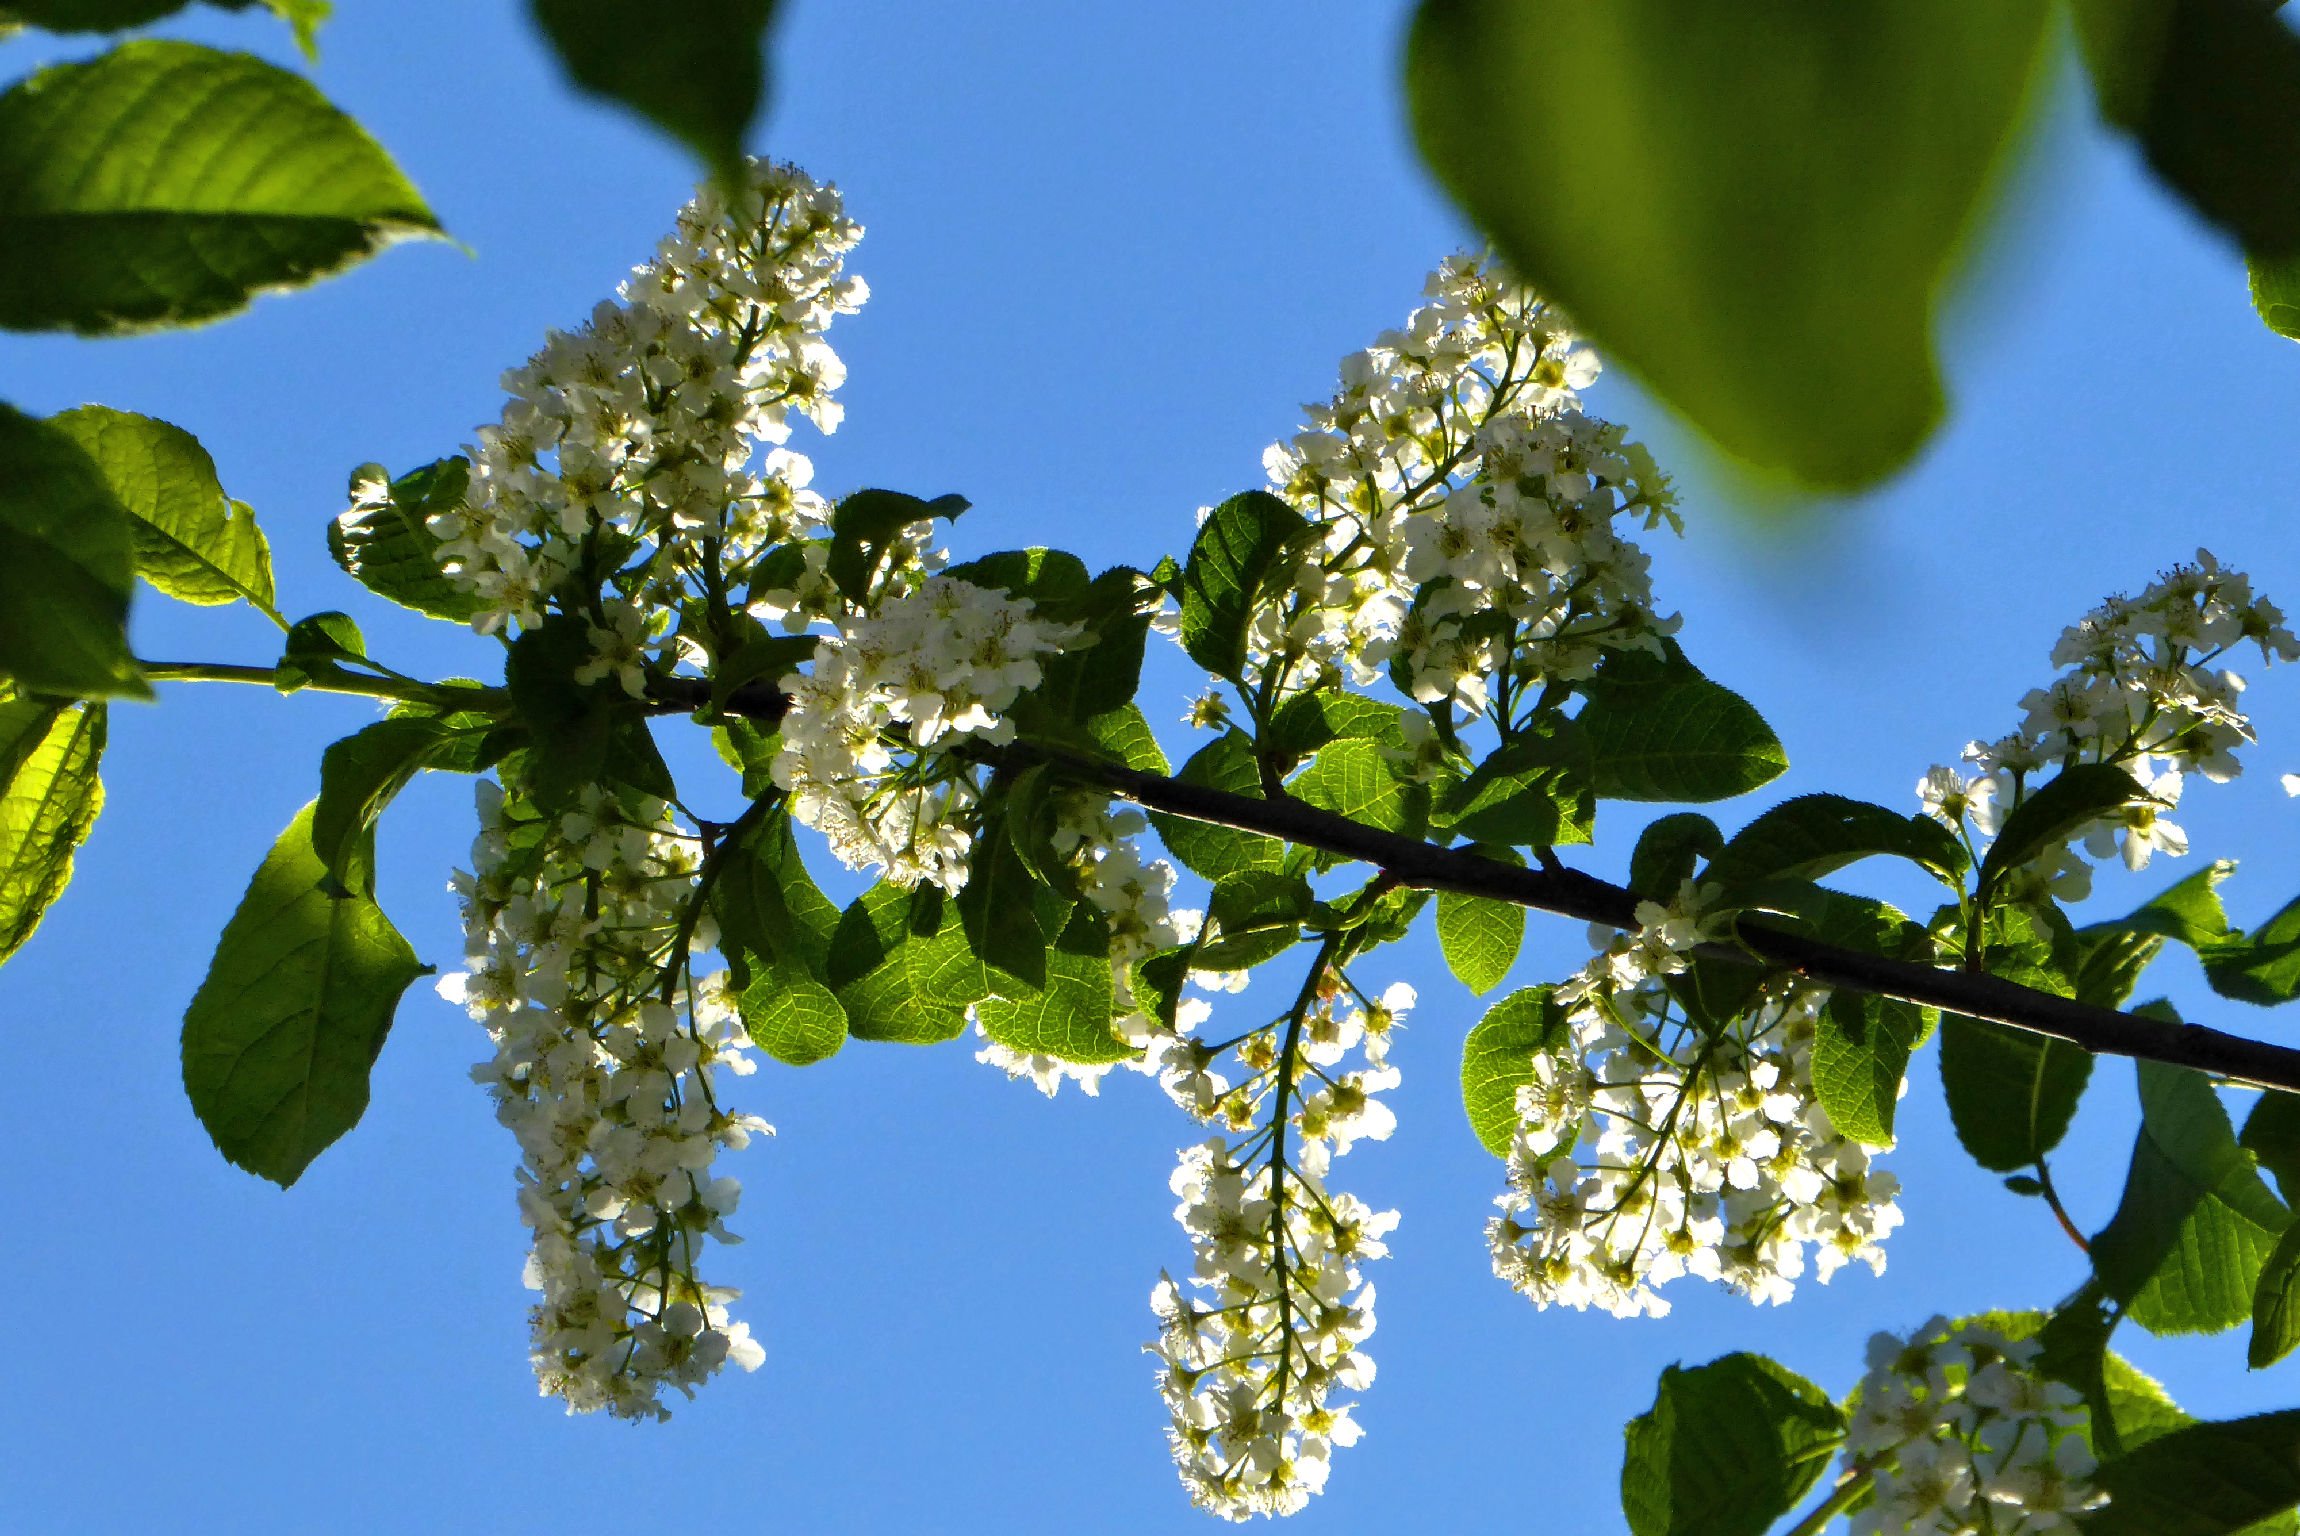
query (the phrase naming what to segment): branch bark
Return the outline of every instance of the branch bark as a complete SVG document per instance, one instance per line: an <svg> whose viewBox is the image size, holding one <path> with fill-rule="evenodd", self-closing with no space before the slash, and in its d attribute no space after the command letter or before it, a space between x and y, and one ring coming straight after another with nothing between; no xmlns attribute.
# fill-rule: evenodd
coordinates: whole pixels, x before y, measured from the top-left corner
<svg viewBox="0 0 2300 1536"><path fill-rule="evenodd" d="M1944 969L1837 946L1753 920L1739 925L1740 945L1705 945L1704 958L1787 969L1822 985L1904 1000L2067 1041L2095 1054L2117 1055L2187 1067L2250 1086L2300 1093L2300 1051L2194 1024L2178 1024L2059 997L1980 972ZM1638 897L1631 890L1559 864L1527 868L1500 863L1463 848L1448 848L1376 829L1290 798L1259 798L1198 785L1050 746L1019 742L986 750L986 757L1018 768L1041 762L1150 810L1274 837L1367 863L1404 885L1488 898L1617 928L1634 929ZM731 695L725 710L771 721L785 714L789 700L770 685L751 684ZM692 708L708 703L708 686L696 681ZM676 706L657 684L658 696L668 708Z"/></svg>

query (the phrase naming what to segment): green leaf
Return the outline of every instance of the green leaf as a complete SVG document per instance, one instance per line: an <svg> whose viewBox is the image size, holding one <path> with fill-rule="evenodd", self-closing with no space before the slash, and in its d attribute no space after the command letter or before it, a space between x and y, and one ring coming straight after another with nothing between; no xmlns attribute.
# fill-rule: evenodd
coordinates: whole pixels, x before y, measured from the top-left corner
<svg viewBox="0 0 2300 1536"><path fill-rule="evenodd" d="M1108 923L1089 903L1079 902L1054 947L1045 953L1045 984L1038 994L1017 1000L994 996L977 1003L977 1017L987 1038L1018 1052L1049 1055L1073 1063L1094 1064L1126 1060L1135 1050L1112 1032L1113 990Z"/></svg>
<svg viewBox="0 0 2300 1536"><path fill-rule="evenodd" d="M1309 527L1300 514L1267 492L1250 491L1225 500L1209 514L1196 536L1183 573L1179 636L1185 653L1209 673L1236 682L1242 678L1254 612L1266 588L1291 570L1290 551Z"/></svg>
<svg viewBox="0 0 2300 1536"><path fill-rule="evenodd" d="M1217 881L1209 897L1206 917L1212 934L1202 935L1193 968L1214 971L1244 970L1263 963L1294 946L1318 905L1306 878L1300 874L1248 870Z"/></svg>
<svg viewBox="0 0 2300 1536"><path fill-rule="evenodd" d="M2246 1119L2239 1142L2275 1179L2288 1204L2300 1195L2300 1095L2278 1092L2264 1092Z"/></svg>
<svg viewBox="0 0 2300 1536"><path fill-rule="evenodd" d="M1364 826L1418 839L1428 823L1430 794L1426 785L1398 779L1382 749L1373 739L1351 738L1332 741L1319 750L1309 767L1287 784L1288 792L1302 802L1343 816Z"/></svg>
<svg viewBox="0 0 2300 1536"><path fill-rule="evenodd" d="M2054 1149L2066 1132L2092 1071L2092 1056L2068 1042L1956 1014L1942 1016L1939 1066L1948 1107L1959 1140L1982 1168L2001 1173L2030 1166Z"/></svg>
<svg viewBox="0 0 2300 1536"><path fill-rule="evenodd" d="M1298 762L1337 740L1369 740L1387 748L1402 749L1405 742L1401 722L1404 711L1397 706L1336 689L1319 688L1294 694L1275 710L1266 739L1268 749L1285 760Z"/></svg>
<svg viewBox="0 0 2300 1536"><path fill-rule="evenodd" d="M1498 985L1515 963L1526 927L1525 909L1515 904L1448 891L1438 893L1436 927L1442 953L1451 971L1472 993L1483 994ZM1471 851L1508 863L1523 862L1514 850L1480 845Z"/></svg>
<svg viewBox="0 0 2300 1536"><path fill-rule="evenodd" d="M1277 840L1232 828L1152 811L1148 818L1171 853L1189 870L1212 881L1249 870L1277 870L1284 859L1284 845ZM1197 751L1175 776L1182 783L1218 789L1256 799L1264 798L1252 740L1240 732L1230 730Z"/></svg>
<svg viewBox="0 0 2300 1536"><path fill-rule="evenodd" d="M1873 804L1826 793L1796 797L1762 814L1728 841L1708 866L1704 876L1733 884L1780 878L1815 881L1865 857L1888 856L1910 860L1953 889L1961 890L1969 858L1954 836L1939 823L1924 815L1903 815Z"/></svg>
<svg viewBox="0 0 2300 1536"><path fill-rule="evenodd" d="M2062 845L2094 821L2125 806L2152 799L2126 770L2107 764L2079 764L2066 768L2040 787L2032 789L2003 821L1998 838L1983 858L1979 886L1984 905L2001 879L2048 850Z"/></svg>
<svg viewBox="0 0 2300 1536"><path fill-rule="evenodd" d="M1831 994L1818 1022L1812 1066L1816 1096L1840 1134L1871 1146L1892 1146L1895 1111L1910 1056L1930 1033L1937 1013L1902 1000L1839 990Z"/></svg>
<svg viewBox="0 0 2300 1536"><path fill-rule="evenodd" d="M249 507L230 499L221 488L212 459L192 434L164 421L91 404L52 417L49 424L73 438L95 464L130 519L129 528L137 572L162 593L192 604L216 605L245 600L268 616L278 619L270 548Z"/></svg>
<svg viewBox="0 0 2300 1536"><path fill-rule="evenodd" d="M929 500L882 489L863 489L850 494L836 503L832 518L833 537L826 570L841 593L856 603L865 603L888 555L911 525L939 518L953 520L969 508L966 498L952 494ZM949 573L965 580L966 566Z"/></svg>
<svg viewBox="0 0 2300 1536"><path fill-rule="evenodd" d="M2208 983L2222 996L2262 1006L2276 1006L2300 996L2300 898L2280 909L2262 928L2245 935L2234 934L2200 952Z"/></svg>
<svg viewBox="0 0 2300 1536"><path fill-rule="evenodd" d="M2247 1360L2252 1369L2263 1369L2290 1354L2300 1343L2300 1222L2287 1227L2263 1267L2255 1286Z"/></svg>
<svg viewBox="0 0 2300 1536"><path fill-rule="evenodd" d="M131 521L96 465L68 434L0 403L0 676L12 677L32 689L84 697L117 694L149 696L127 646L125 626L134 569ZM0 263L0 285L6 284L6 266Z"/></svg>
<svg viewBox="0 0 2300 1536"><path fill-rule="evenodd" d="M258 291L310 282L364 258L394 239L438 233L431 211L382 149L304 79L253 57L164 39L122 43L90 62L51 66L0 96L0 327L105 334L198 323L240 310Z"/></svg>
<svg viewBox="0 0 2300 1536"><path fill-rule="evenodd" d="M1563 1009L1552 1003L1552 987L1543 985L1517 990L1493 1004L1464 1040L1461 1074L1463 1099L1470 1125L1479 1142L1496 1157L1507 1158L1520 1119L1516 1105L1516 1090L1532 1080L1534 1053L1560 1048L1571 1040Z"/></svg>
<svg viewBox="0 0 2300 1536"><path fill-rule="evenodd" d="M2192 1424L2157 1437L2098 1467L2092 1485L2109 1496L2109 1504L2081 1521L2086 1536L2227 1536L2300 1504L2300 1409L2233 1420Z"/></svg>
<svg viewBox="0 0 2300 1536"><path fill-rule="evenodd" d="M829 979L829 958L841 919L840 910L821 892L805 865L787 812L778 810L765 816L724 853L711 890L712 909L719 923L721 946L735 969L738 989L746 988L749 967L778 961L790 963L819 980Z"/></svg>
<svg viewBox="0 0 2300 1536"><path fill-rule="evenodd" d="M2300 256L2271 259L2252 258L2248 263L2250 293L2257 313L2270 330L2291 339L2300 340Z"/></svg>
<svg viewBox="0 0 2300 1536"><path fill-rule="evenodd" d="M107 719L105 705L13 700L0 703L0 963L30 939L47 909L70 881L75 850L84 842L104 801L98 769L106 738Z"/></svg>
<svg viewBox="0 0 2300 1536"><path fill-rule="evenodd" d="M2138 1065L2143 1119L2119 1209L2091 1246L2095 1272L2110 1298L2127 1303L2131 1319L2154 1334L2219 1332L2249 1318L2258 1275L2290 1218L2238 1144L2210 1080L2184 1069L2144 1061Z"/></svg>
<svg viewBox="0 0 2300 1536"><path fill-rule="evenodd" d="M1122 566L1083 582L1084 566L1062 551L1029 551L1051 566L1057 562L1074 569L1082 584L1061 594L1028 586L1012 595L1031 597L1036 614L1051 621L1076 625L1081 633L1059 653L1041 660L1042 680L1030 693L1038 704L1069 721L1082 722L1129 705L1138 689L1151 617L1143 607L1144 593L1151 590L1140 572Z"/></svg>
<svg viewBox="0 0 2300 1536"><path fill-rule="evenodd" d="M1031 997L1047 985L1049 932L1039 916L1042 893L1051 894L1020 856L1009 828L1002 819L992 821L978 836L971 852L969 879L956 895L955 902L968 942L991 974L992 991L1007 997Z"/></svg>
<svg viewBox="0 0 2300 1536"><path fill-rule="evenodd" d="M477 595L449 579L442 570L438 552L441 542L426 526L429 516L457 511L466 504L469 460L454 456L428 464L394 480L379 464L362 465L350 478L350 507L330 523L327 536L330 553L343 569L377 595L431 617L467 623L481 608Z"/></svg>
<svg viewBox="0 0 2300 1536"><path fill-rule="evenodd" d="M634 111L690 148L712 172L731 182L740 180L744 137L763 104L767 86L764 39L776 9L775 0L688 0L669 10L625 0L530 0L530 13L576 87Z"/></svg>
<svg viewBox="0 0 2300 1536"><path fill-rule="evenodd" d="M2300 256L2300 43L2270 5L2254 0L2075 0L2076 35L2092 77L2102 119L2134 135L2158 179L2246 250L2272 259Z"/></svg>
<svg viewBox="0 0 2300 1536"><path fill-rule="evenodd" d="M1864 486L1903 464L1939 422L1943 398L1930 333L1935 305L2042 71L2050 11L2040 0L2010 0L1961 12L1953 27L1923 8L1819 7L1782 1L1690 9L1674 0L1532 5L1513 0L1423 0L1408 45L1407 80L1415 137L1438 179L1520 273L1564 306L1608 352L1734 457L1824 488Z"/></svg>
<svg viewBox="0 0 2300 1536"><path fill-rule="evenodd" d="M364 663L364 639L357 625L347 614L330 610L304 618L291 625L283 641L283 653L274 670L274 685L283 693L294 692L315 680L344 676L343 662Z"/></svg>
<svg viewBox="0 0 2300 1536"><path fill-rule="evenodd" d="M1582 686L1589 702L1575 719L1589 751L1592 788L1600 798L1699 803L1726 799L1754 790L1787 770L1786 752L1762 716L1740 696L1685 666L1683 671L1631 682L1612 680L1606 667Z"/></svg>
<svg viewBox="0 0 2300 1536"><path fill-rule="evenodd" d="M1661 1376L1654 1406L1626 1426L1626 1454L1621 1478L1622 1504L1633 1536L1760 1536L1811 1490L1844 1438L1845 1416L1819 1388L1766 1357L1736 1352L1697 1368L1667 1367Z"/></svg>
<svg viewBox="0 0 2300 1536"><path fill-rule="evenodd" d="M371 842L376 822L387 805L455 734L436 721L415 716L379 721L327 747L321 758L321 792L311 819L310 841L330 877L349 886Z"/></svg>
<svg viewBox="0 0 2300 1536"><path fill-rule="evenodd" d="M285 830L257 873L223 934L211 966L185 1014L182 1049L185 1087L197 1115L227 1159L284 1187L293 1183L317 1154L357 1122L368 1101L368 1076L405 987L426 970L368 893L364 856L358 883L348 889L330 876L311 842L312 807L307 806Z"/></svg>
<svg viewBox="0 0 2300 1536"><path fill-rule="evenodd" d="M504 676L517 715L532 733L535 749L528 756L528 786L544 809L558 812L570 806L580 790L605 779L623 694L603 683L577 683L574 673L592 659L593 648L586 623L572 616L553 612L542 624L524 631L509 647Z"/></svg>
<svg viewBox="0 0 2300 1536"><path fill-rule="evenodd" d="M795 1066L811 1065L833 1055L844 1045L849 1029L848 1013L837 995L804 962L777 955L750 967L750 979L739 994L740 1013L751 1039L776 1060Z"/></svg>
<svg viewBox="0 0 2300 1536"><path fill-rule="evenodd" d="M1118 708L1093 716L1084 722L1086 731L1109 756L1129 767L1163 776L1169 772L1169 765L1145 716L1138 706L1128 703Z"/></svg>
<svg viewBox="0 0 2300 1536"><path fill-rule="evenodd" d="M1704 858L1714 859L1723 847L1722 833L1708 817L1686 811L1665 816L1648 825L1640 835L1630 861L1628 885L1637 894L1662 902L1674 897L1683 882L1693 876L1697 862Z"/></svg>
<svg viewBox="0 0 2300 1536"><path fill-rule="evenodd" d="M833 935L825 977L847 1011L849 1032L857 1039L926 1044L957 1038L965 1029L967 1005L988 997L987 973L968 944L956 907L936 888L924 885L908 890L881 882L845 910Z"/></svg>
<svg viewBox="0 0 2300 1536"><path fill-rule="evenodd" d="M1526 737L1498 749L1465 778L1447 785L1437 796L1431 820L1452 833L1485 843L1519 847L1540 847L1589 842L1594 829L1595 801L1580 735L1570 724L1553 735Z"/></svg>

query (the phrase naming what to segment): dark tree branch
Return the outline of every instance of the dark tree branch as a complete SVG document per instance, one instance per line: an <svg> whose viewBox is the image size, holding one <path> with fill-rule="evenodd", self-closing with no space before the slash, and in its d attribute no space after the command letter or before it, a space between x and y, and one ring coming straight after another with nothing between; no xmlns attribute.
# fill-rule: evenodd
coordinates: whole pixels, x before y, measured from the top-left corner
<svg viewBox="0 0 2300 1536"><path fill-rule="evenodd" d="M2063 1040L2091 1052L2164 1062L2254 1086L2300 1093L2300 1051L2198 1025L2179 1024L2073 1001L1980 972L1940 968L1833 945L1755 921L1743 921L1736 930L1740 943L1704 946L1704 958L1785 968L1822 985L1905 1000ZM1634 929L1638 896L1622 887L1559 864L1527 869L1376 829L1290 798L1260 798L1192 784L1058 748L1020 741L984 754L1016 766L1042 762L1153 811L1277 838L1370 864L1403 885L1493 899L1622 929ZM786 713L789 699L771 685L753 682L730 694L724 711L772 723ZM700 680L672 679L650 690L661 713L707 706L710 687Z"/></svg>

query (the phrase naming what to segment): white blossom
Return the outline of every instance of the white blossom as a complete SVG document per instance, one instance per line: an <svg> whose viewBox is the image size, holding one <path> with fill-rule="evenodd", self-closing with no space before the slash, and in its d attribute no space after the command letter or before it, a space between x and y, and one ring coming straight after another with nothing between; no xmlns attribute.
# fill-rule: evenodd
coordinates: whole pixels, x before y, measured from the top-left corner
<svg viewBox="0 0 2300 1536"><path fill-rule="evenodd" d="M1869 1366L1845 1440L1846 1469L1871 1478L1872 1498L1849 1518L1854 1536L1955 1536L1974 1531L2003 1531L2025 1536L2075 1536L2078 1516L2108 1502L2088 1481L2096 1466L2088 1441L2088 1414L2077 1391L2037 1374L2038 1345L2034 1339L2013 1340L1977 1322L1954 1325L1937 1316L1907 1338L1880 1333L1869 1344Z"/></svg>
<svg viewBox="0 0 2300 1536"><path fill-rule="evenodd" d="M1660 978L1683 970L1689 952L1713 936L1712 893L1688 881L1671 903L1642 902L1633 933L1602 932L1603 948L1581 972L1553 991L1568 1038L1532 1054L1530 1080L1518 1088L1507 1191L1486 1231L1496 1274L1538 1304L1601 1309L1621 1317L1667 1313L1658 1288L1686 1274L1718 1282L1756 1302L1785 1302L1808 1267L1824 1282L1851 1259L1882 1272L1882 1241L1901 1221L1894 1176L1872 1167L1868 1149L1836 1131L1811 1082L1815 1024L1828 993L1802 984L1776 982L1723 1031L1708 1033L1682 1019Z"/></svg>

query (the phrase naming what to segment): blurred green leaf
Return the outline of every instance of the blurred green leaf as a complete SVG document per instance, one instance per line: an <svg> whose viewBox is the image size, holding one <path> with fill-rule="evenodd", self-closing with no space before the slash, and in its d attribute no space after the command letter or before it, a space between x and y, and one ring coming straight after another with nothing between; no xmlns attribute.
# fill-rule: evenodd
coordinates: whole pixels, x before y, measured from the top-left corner
<svg viewBox="0 0 2300 1536"><path fill-rule="evenodd" d="M2300 40L2262 0L2073 0L2076 31L2103 119L2135 136L2153 172L2197 213L2231 235L2243 249L2269 261L2300 259Z"/></svg>
<svg viewBox="0 0 2300 1536"><path fill-rule="evenodd" d="M2300 1409L2226 1421L2196 1423L2168 1432L2100 1465L2090 1481L2109 1497L2105 1507L2082 1519L2085 1536L2229 1536L2291 1509L2300 1499Z"/></svg>
<svg viewBox="0 0 2300 1536"><path fill-rule="evenodd" d="M739 176L745 135L764 103L767 85L764 39L776 9L776 0L684 0L669 8L633 0L530 0L530 13L577 87L632 109L688 146L712 172L731 180Z"/></svg>
<svg viewBox="0 0 2300 1536"><path fill-rule="evenodd" d="M105 334L195 324L235 312L260 291L309 282L354 263L394 240L438 233L435 217L386 153L304 79L251 56L149 38L120 44L92 61L46 68L0 96L0 327Z"/></svg>
<svg viewBox="0 0 2300 1536"><path fill-rule="evenodd" d="M1410 39L1406 73L1415 133L1438 179L1522 274L1566 307L1602 346L1732 455L1821 488L1866 486L1904 463L1939 423L1943 402L1930 332L1934 307L2042 71L2050 10L2041 0L2010 0L1959 9L1952 22L1928 7L1819 6L1775 0L1691 7L1669 0L1615 0L1605 5L1525 4L1515 0L1423 0Z"/></svg>

